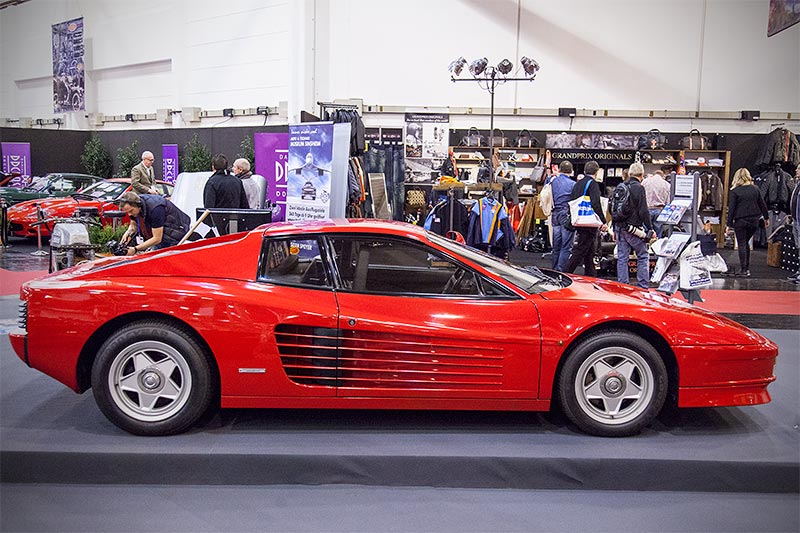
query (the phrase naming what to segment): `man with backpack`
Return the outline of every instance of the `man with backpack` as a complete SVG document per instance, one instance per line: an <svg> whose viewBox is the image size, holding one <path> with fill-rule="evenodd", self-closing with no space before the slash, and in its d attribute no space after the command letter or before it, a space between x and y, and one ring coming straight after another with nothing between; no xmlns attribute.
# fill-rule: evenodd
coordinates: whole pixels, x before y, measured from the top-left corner
<svg viewBox="0 0 800 533"><path fill-rule="evenodd" d="M616 187L610 203L611 212L617 244L617 280L622 283L629 283L628 260L632 249L635 253L637 258L637 276L638 286L644 289L649 289L649 256L648 249L649 243L655 236L647 205L645 188L640 184L644 174L644 169L642 163L633 163L629 168L629 178Z"/></svg>
<svg viewBox="0 0 800 533"><path fill-rule="evenodd" d="M572 250L574 231L570 224L570 212L568 204L575 182L572 178L573 167L570 161L562 161L559 166L559 174L548 180L552 190L553 208L551 215L551 224L553 237L552 248L552 268L563 273L566 266Z"/></svg>

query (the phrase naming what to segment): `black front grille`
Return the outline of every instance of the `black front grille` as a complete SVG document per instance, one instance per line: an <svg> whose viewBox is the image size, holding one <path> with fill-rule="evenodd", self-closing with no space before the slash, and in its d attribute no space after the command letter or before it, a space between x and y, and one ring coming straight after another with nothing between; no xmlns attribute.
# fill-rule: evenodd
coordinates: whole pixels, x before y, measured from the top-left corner
<svg viewBox="0 0 800 533"><path fill-rule="evenodd" d="M27 301L20 301L18 309L18 324L19 328L23 330L27 330L28 309L28 305Z"/></svg>

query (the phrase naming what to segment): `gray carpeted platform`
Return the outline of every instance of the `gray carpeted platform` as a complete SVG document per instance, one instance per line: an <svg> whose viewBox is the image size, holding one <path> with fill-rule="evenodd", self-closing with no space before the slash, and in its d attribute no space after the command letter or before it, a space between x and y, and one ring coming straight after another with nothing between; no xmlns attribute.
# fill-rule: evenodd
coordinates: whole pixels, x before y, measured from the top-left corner
<svg viewBox="0 0 800 533"><path fill-rule="evenodd" d="M76 395L57 382L25 366L12 351L6 335L0 337L0 478L4 483L229 484L334 484L483 488L777 492L797 492L800 476L800 393L798 368L800 332L768 329L762 332L780 345L776 382L770 387L773 403L755 407L680 410L663 414L652 428L635 438L605 439L582 435L558 414L455 412L282 410L223 410L186 434L167 438L145 438L128 435L106 421L97 408L91 394ZM11 305L5 300L0 305L4 317Z"/></svg>

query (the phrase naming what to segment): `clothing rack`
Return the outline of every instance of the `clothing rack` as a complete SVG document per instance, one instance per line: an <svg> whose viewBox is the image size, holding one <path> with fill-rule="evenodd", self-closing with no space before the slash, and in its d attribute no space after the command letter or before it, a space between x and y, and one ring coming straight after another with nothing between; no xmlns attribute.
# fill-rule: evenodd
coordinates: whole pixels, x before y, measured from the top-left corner
<svg viewBox="0 0 800 533"><path fill-rule="evenodd" d="M325 111L328 109L346 109L357 110L359 106L354 104L339 104L331 102L318 102L317 103L320 109L320 117L324 119Z"/></svg>

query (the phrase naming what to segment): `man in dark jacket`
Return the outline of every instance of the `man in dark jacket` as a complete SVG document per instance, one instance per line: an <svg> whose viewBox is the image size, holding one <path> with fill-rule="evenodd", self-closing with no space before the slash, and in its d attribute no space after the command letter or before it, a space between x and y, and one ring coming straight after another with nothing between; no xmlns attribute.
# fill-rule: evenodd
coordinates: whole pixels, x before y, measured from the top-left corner
<svg viewBox="0 0 800 533"><path fill-rule="evenodd" d="M569 224L570 215L568 203L575 183L572 177L573 171L573 166L569 160L560 162L559 169L559 174L548 181L551 185L554 206L551 215L552 237L552 253L551 262L553 269L564 272L572 250L574 235L574 231Z"/></svg>
<svg viewBox="0 0 800 533"><path fill-rule="evenodd" d="M189 216L184 213L167 199L159 195L144 194L140 195L131 191L123 194L119 200L121 210L128 214L130 221L128 228L121 238L121 244L128 244L135 235L139 234L144 239L142 243L127 247L127 255L134 255L149 248L160 249L178 244L188 231L191 223Z"/></svg>
<svg viewBox="0 0 800 533"><path fill-rule="evenodd" d="M642 163L633 163L629 168L629 177L626 183L629 188L626 211L628 215L622 219L614 221L615 236L617 243L617 280L622 283L629 283L628 260L632 249L635 253L637 258L637 279L639 287L648 290L650 277L649 268L649 241L655 238L651 220L647 205L645 188L640 184L644 174L644 169Z"/></svg>
<svg viewBox="0 0 800 533"><path fill-rule="evenodd" d="M212 169L214 173L208 180L204 189L204 207L207 209L217 208L228 209L248 209L249 205L244 188L240 179L235 176L228 174L227 170L228 164L227 158L222 154L218 154L213 158L212 165Z"/></svg>
<svg viewBox="0 0 800 533"><path fill-rule="evenodd" d="M563 272L573 273L579 264L584 264L584 275L595 277L596 271L594 261L598 228L592 227L576 227L577 238L566 266ZM570 201L584 196L584 190L590 198L593 210L604 224L600 228L601 232L607 229L605 223L606 217L602 210L600 188L594 178L599 169L598 163L592 159L586 163L584 170L584 176L574 186L571 194Z"/></svg>
<svg viewBox="0 0 800 533"><path fill-rule="evenodd" d="M798 165L795 172L795 176L796 184L790 198L790 214L792 225L794 242L797 250L800 250L800 165ZM800 265L799 264L796 272L791 276L788 279L796 284L800 284Z"/></svg>

